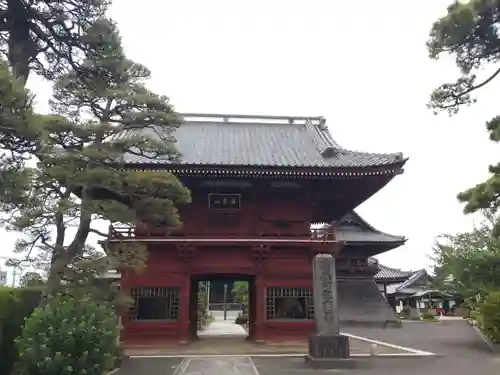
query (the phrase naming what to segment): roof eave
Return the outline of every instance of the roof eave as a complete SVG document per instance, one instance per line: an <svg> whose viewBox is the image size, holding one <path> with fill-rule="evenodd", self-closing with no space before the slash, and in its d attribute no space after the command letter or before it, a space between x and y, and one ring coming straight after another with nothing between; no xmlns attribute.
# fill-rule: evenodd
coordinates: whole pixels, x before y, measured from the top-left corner
<svg viewBox="0 0 500 375"><path fill-rule="evenodd" d="M420 269L422 270L415 271L415 273L408 278L408 280L401 285L397 288L396 287L396 292L402 291L404 289L410 287L421 277L427 274L427 271L424 269Z"/></svg>
<svg viewBox="0 0 500 375"><path fill-rule="evenodd" d="M344 241L346 245L362 246L367 245L377 245L392 246L396 247L401 246L406 243L407 239L403 238L404 239L396 239L384 241Z"/></svg>
<svg viewBox="0 0 500 375"><path fill-rule="evenodd" d="M363 218L354 210L353 209L352 214L357 218L365 225L371 230L376 233L381 234L388 237L394 239L390 241L385 241L388 242L402 242L401 245L403 245L408 240L406 237L393 235L383 232L377 229L369 223Z"/></svg>
<svg viewBox="0 0 500 375"><path fill-rule="evenodd" d="M409 278L407 277L402 277L404 276L398 277L377 277L375 274L374 279L377 282L386 282L397 283L406 281Z"/></svg>
<svg viewBox="0 0 500 375"><path fill-rule="evenodd" d="M277 177L302 177L306 176L310 178L321 178L344 179L387 177L391 179L402 172L399 164L385 164L367 167L331 167L279 166L245 165L212 165L162 164L158 163L144 164L133 164L129 163L116 166L122 169L168 171L172 173L181 175L202 176L253 177L264 177L268 178Z"/></svg>

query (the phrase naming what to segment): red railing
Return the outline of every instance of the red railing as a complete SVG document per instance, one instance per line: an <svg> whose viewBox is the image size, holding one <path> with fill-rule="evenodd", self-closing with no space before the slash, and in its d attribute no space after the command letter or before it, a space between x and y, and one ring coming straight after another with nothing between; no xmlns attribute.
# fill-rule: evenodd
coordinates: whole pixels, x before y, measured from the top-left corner
<svg viewBox="0 0 500 375"><path fill-rule="evenodd" d="M217 234L197 235L193 233L187 233L181 230L177 230L165 228L152 229L148 230L144 229L137 229L131 226L121 226L111 225L109 228L109 239L130 238L144 239L153 237L160 238L160 237L180 240L185 239L195 240L212 239L224 237L224 238L257 239L271 239L284 240L289 239L321 241L335 241L335 231L333 226L311 229L309 233L299 234L294 233L272 232L268 231L254 234L245 234L245 233L225 235L226 234Z"/></svg>

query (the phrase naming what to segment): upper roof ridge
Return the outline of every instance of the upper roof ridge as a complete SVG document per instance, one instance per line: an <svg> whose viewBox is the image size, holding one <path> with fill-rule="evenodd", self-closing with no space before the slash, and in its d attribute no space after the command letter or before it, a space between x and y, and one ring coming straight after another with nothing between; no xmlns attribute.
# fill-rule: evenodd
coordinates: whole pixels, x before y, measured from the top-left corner
<svg viewBox="0 0 500 375"><path fill-rule="evenodd" d="M304 125L308 121L318 126L323 126L326 121L324 117L320 116L289 116L267 115L228 114L198 113L181 113L179 114L184 120L184 122L194 122L217 123L229 123L233 124L238 123L246 124L244 123L256 124L260 123L267 124L300 124Z"/></svg>

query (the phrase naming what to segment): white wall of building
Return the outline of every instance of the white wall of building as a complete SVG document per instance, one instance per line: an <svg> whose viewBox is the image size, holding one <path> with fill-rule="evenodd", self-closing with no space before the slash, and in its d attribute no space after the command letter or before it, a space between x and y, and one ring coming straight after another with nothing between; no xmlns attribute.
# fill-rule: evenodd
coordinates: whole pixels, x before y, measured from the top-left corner
<svg viewBox="0 0 500 375"><path fill-rule="evenodd" d="M7 271L1 271L0 269L0 286L4 286L7 285Z"/></svg>

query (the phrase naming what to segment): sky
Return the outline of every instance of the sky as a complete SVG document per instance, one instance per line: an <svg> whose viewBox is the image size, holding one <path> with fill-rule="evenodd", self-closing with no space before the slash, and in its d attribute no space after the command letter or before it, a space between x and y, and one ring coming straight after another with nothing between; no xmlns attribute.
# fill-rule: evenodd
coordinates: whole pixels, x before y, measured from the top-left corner
<svg viewBox="0 0 500 375"><path fill-rule="evenodd" d="M432 89L442 83L453 80L459 75L451 58L430 60L425 45L432 23L442 16L451 0L380 0L376 1L290 0L140 0L116 0L109 14L117 21L128 57L151 68L152 76L149 87L156 92L168 95L179 112L256 114L298 116L324 116L334 139L347 149L372 152L401 152L409 158L403 175L397 177L381 191L357 208L357 212L377 229L409 238L405 246L379 256L384 265L410 270L432 266L429 257L437 235L471 229L478 218L463 215L462 206L456 199L457 193L487 179L487 166L499 160L499 148L488 140L484 122L498 114L495 92L500 91L500 82L494 82L478 93L478 103L452 117L445 114L435 116L426 106ZM47 112L47 102L51 92L50 85L36 77L30 77L29 86L37 95L37 109ZM17 234L0 231L1 248L0 256L9 257Z"/></svg>

